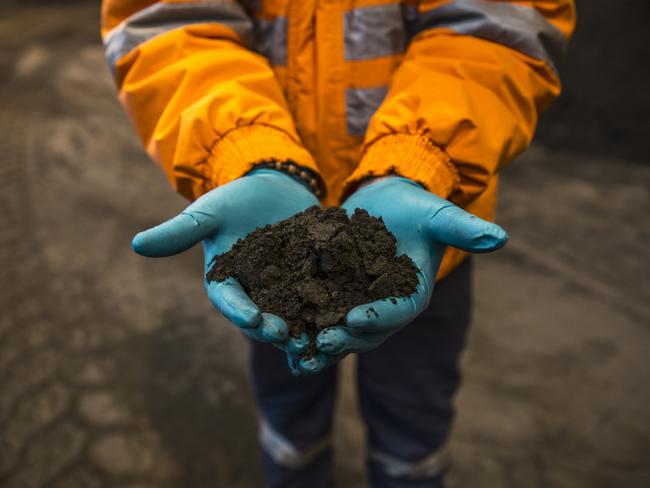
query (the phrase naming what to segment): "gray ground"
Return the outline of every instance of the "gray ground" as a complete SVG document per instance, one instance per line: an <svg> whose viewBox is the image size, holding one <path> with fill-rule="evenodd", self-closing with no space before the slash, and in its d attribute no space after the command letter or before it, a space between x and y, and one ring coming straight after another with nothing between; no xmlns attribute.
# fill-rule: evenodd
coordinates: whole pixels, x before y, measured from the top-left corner
<svg viewBox="0 0 650 488"><path fill-rule="evenodd" d="M145 158L117 102L96 36L96 7L38 9L23 7L0 17L0 224L0 487L108 487L257 487L262 485L255 437L256 423L246 372L246 344L233 328L215 314L202 292L199 249L168 260L146 260L131 253L128 243L132 234L176 213L185 203L171 192L158 169ZM465 384L458 398L459 416L452 444L455 460L449 487L628 487L650 487L650 435L648 355L650 348L650 246L650 167L535 147L504 173L499 220L514 236L506 251L477 259L476 316L465 361ZM346 361L336 440L343 455L337 464L341 487L365 487L361 470L363 431L358 421L351 378L354 362Z"/></svg>

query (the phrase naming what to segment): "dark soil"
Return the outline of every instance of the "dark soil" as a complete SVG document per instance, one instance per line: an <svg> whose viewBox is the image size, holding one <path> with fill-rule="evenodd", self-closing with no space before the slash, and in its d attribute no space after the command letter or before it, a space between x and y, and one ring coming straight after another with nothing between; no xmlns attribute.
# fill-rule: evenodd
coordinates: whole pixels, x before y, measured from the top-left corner
<svg viewBox="0 0 650 488"><path fill-rule="evenodd" d="M298 337L305 330L313 343L306 355L314 354L314 338L320 330L333 325L344 325L347 312L358 305L389 297L405 297L415 292L418 281L415 265L407 255L396 256L396 241L381 219L372 217L364 210L358 208L350 219L343 209L312 207L284 221L257 229L235 244L230 251L217 257L207 275L208 281L222 281L231 276L237 279L261 310L280 316L287 322L291 336Z"/></svg>

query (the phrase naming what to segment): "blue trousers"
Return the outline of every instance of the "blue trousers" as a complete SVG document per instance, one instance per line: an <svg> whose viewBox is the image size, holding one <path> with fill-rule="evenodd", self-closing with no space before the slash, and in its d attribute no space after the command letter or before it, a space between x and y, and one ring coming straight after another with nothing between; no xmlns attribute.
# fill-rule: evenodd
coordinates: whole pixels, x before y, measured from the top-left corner
<svg viewBox="0 0 650 488"><path fill-rule="evenodd" d="M357 379L361 413L367 428L368 442L367 464L371 486L375 488L423 488L442 487L447 464L446 445L454 413L452 400L459 383L459 355L463 349L471 312L471 262L467 259L460 267L436 284L430 306L413 322L391 337L376 350L358 355ZM261 414L260 437L268 488L322 488L334 486L331 472L332 454L329 440L337 391L337 370L335 366L311 377L295 378L288 370L285 354L269 345L254 342L251 357L254 388Z"/></svg>

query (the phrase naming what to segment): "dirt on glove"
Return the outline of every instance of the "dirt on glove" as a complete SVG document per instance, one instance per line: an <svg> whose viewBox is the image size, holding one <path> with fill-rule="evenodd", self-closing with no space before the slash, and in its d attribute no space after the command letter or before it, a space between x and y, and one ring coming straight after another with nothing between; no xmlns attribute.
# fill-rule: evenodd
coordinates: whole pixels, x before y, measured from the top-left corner
<svg viewBox="0 0 650 488"><path fill-rule="evenodd" d="M257 229L236 243L230 251L215 258L207 274L208 281L222 281L229 277L236 278L261 311L274 314L284 319L288 325L291 336L299 337L304 330L309 336L311 344L304 356L310 356L316 351L314 340L319 331L332 325L344 325L346 314L355 306L390 297L405 297L415 292L418 281L416 266L407 255L396 256L396 239L387 229L381 218L373 218L364 210L357 208L351 218L340 208L321 209L314 206L286 220Z"/></svg>

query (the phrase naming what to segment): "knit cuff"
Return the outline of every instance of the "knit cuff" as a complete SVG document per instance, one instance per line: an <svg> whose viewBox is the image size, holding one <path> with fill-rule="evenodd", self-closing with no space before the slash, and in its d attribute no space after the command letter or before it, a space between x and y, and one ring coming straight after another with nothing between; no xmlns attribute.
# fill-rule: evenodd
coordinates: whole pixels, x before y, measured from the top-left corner
<svg viewBox="0 0 650 488"><path fill-rule="evenodd" d="M356 189L362 179L372 176L380 176L396 174L412 180L422 185L429 191L447 200L460 181L457 170L450 160L447 154L427 137L420 134L392 134L381 137L366 148L359 165L345 182L343 195L347 195Z"/></svg>
<svg viewBox="0 0 650 488"><path fill-rule="evenodd" d="M211 170L211 181L214 186L220 186L243 176L260 163L270 161L291 162L300 167L305 169L322 181L318 168L311 154L286 132L271 126L259 124L254 124L235 129L227 133L212 147L207 163Z"/></svg>

